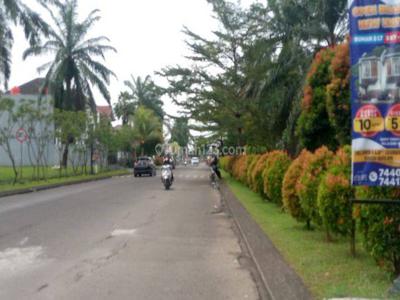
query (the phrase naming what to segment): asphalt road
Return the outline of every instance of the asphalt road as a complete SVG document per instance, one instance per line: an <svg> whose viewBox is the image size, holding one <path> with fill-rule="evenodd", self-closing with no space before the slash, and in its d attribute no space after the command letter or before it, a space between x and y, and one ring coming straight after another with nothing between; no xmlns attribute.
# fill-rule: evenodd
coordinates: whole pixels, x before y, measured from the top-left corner
<svg viewBox="0 0 400 300"><path fill-rule="evenodd" d="M136 178L132 176L66 187L35 193L0 199L0 299L258 299L258 293L249 271L240 264L241 250L230 219L223 213L216 214L212 213L219 200L218 193L212 189L208 181L208 169L201 167L180 167L175 172L176 181L170 191L165 191L159 178Z"/></svg>

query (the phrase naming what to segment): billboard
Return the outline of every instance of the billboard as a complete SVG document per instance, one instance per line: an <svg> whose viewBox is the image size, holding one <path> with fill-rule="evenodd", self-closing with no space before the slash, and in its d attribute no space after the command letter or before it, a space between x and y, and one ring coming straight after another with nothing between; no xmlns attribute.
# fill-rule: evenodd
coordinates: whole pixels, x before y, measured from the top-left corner
<svg viewBox="0 0 400 300"><path fill-rule="evenodd" d="M351 65L352 137L353 164L352 169L352 179L353 185L379 186L400 186L400 0L353 0L348 3L350 22Z"/></svg>

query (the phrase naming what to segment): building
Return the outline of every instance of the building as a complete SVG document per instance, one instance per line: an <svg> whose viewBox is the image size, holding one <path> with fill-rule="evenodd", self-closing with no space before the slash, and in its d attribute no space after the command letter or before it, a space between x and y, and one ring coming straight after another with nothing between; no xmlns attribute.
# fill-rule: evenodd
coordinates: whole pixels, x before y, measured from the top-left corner
<svg viewBox="0 0 400 300"><path fill-rule="evenodd" d="M399 46L392 48L388 48L380 47L376 48L370 53L365 53L360 59L358 65L359 78L358 79L358 96L360 101L366 103L387 103L400 102L400 47Z"/></svg>

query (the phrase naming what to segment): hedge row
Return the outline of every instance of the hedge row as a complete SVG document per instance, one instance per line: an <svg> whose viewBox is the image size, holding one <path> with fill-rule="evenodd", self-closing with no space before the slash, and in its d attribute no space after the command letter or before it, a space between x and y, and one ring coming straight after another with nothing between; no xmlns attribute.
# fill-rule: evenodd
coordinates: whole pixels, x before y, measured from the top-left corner
<svg viewBox="0 0 400 300"><path fill-rule="evenodd" d="M347 145L334 153L325 147L319 148L313 153L303 150L298 157L293 160L284 151L275 151L259 155L244 155L232 157L222 157L221 162L221 167L239 181L258 193L266 200L277 204L299 222L304 222L309 230L312 226L325 230L328 242L335 236L350 236L353 217L360 223L359 227L363 234L367 251L372 255L381 266L387 267L397 275L400 275L400 207L372 205L355 207L353 212L350 202L351 198L367 199L398 199L400 195L400 188L353 188L350 181L351 175L351 149Z"/></svg>

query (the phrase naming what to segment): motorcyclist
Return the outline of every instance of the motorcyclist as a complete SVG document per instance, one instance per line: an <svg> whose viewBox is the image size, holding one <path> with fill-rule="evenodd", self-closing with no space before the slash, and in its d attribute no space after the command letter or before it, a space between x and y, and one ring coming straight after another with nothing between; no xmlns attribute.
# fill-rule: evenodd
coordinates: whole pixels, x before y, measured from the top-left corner
<svg viewBox="0 0 400 300"><path fill-rule="evenodd" d="M212 168L218 177L220 179L221 179L221 175L218 164L219 164L219 160L217 155L216 154L212 154L210 159L210 163L209 163L211 168Z"/></svg>
<svg viewBox="0 0 400 300"><path fill-rule="evenodd" d="M173 169L173 162L171 157L170 154L168 154L164 157L163 164L164 165L168 165L170 167L171 171L171 179L174 180Z"/></svg>

